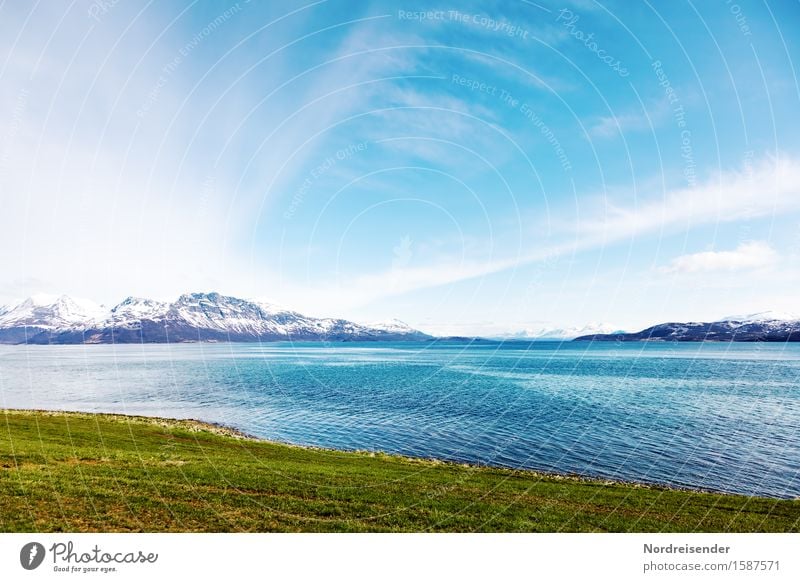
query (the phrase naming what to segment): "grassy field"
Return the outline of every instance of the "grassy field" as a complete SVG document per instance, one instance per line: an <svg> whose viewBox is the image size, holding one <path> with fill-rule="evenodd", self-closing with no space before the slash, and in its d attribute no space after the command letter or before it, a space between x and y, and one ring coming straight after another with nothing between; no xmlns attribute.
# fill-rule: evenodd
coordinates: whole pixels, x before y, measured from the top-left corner
<svg viewBox="0 0 800 582"><path fill-rule="evenodd" d="M0 531L325 531L518 531L713 532L800 531L800 502L691 492L419 460L379 454L342 452L295 447L243 438L231 431L196 422L121 416L0 410Z"/></svg>

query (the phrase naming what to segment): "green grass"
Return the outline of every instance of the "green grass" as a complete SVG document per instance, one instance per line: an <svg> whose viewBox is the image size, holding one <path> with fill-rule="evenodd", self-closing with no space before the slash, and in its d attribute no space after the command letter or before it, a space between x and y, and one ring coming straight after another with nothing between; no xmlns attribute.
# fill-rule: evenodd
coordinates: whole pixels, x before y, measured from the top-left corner
<svg viewBox="0 0 800 582"><path fill-rule="evenodd" d="M342 452L289 446L243 438L235 433L193 421L175 421L123 416L0 410L0 531L339 531L517 531L712 532L800 531L800 502L683 491L404 458L380 454Z"/></svg>

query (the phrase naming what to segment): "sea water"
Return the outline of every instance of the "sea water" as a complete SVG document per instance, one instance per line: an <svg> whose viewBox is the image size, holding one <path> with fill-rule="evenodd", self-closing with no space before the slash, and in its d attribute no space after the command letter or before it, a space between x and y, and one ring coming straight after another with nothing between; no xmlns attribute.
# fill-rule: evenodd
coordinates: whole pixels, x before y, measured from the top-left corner
<svg viewBox="0 0 800 582"><path fill-rule="evenodd" d="M800 344L688 343L608 343L556 342L502 343L409 342L405 343L311 343L30 346L0 346L0 407L110 412L197 419L225 424L259 437L293 443L349 450L371 450L473 463L785 498L800 497Z"/></svg>

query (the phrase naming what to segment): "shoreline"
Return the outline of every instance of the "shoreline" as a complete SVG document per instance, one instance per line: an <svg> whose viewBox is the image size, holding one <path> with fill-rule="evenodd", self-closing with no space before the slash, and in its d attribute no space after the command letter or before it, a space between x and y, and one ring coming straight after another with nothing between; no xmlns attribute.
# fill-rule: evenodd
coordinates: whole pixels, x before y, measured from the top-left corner
<svg viewBox="0 0 800 582"><path fill-rule="evenodd" d="M519 468L490 464L482 464L432 457L422 457L406 455L379 450L357 449L342 449L312 445L306 445L285 441L262 438L225 424L192 418L182 419L178 418L127 414L108 412L90 412L69 410L30 409L0 408L0 415L9 414L25 415L32 414L55 417L98 418L114 422L132 422L169 428L180 428L195 432L205 432L234 439L287 447L310 451L350 454L362 456L379 456L417 464L429 464L433 466L450 466L473 470L492 470L506 472L519 476L605 485L613 485L657 491L668 491L685 493L708 494L766 500L789 501L800 500L800 497L775 497L754 495L699 487L682 486L663 483L609 478L524 468Z"/></svg>
<svg viewBox="0 0 800 582"><path fill-rule="evenodd" d="M753 497L477 465L372 452L314 448L259 439L238 430L203 421L146 416L50 410L0 409L0 532L602 532L800 532L800 500Z"/></svg>

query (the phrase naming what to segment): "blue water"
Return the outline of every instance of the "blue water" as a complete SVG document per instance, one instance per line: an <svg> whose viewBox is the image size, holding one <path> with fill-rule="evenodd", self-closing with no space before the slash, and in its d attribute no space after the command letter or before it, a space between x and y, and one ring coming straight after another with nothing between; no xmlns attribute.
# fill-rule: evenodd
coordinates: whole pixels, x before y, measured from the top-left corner
<svg viewBox="0 0 800 582"><path fill-rule="evenodd" d="M602 344L539 342L528 344L482 345L442 344L232 344L45 346L0 346L0 407L100 411L199 419L227 424L268 439L334 448L379 450L409 455L778 497L800 497L800 344Z"/></svg>

